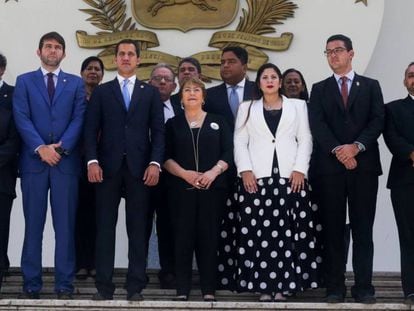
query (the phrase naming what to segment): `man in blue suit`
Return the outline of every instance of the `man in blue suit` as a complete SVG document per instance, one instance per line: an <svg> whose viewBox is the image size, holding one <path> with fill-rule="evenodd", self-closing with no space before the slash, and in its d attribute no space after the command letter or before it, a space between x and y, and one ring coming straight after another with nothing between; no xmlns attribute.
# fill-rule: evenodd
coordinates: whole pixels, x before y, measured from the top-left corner
<svg viewBox="0 0 414 311"><path fill-rule="evenodd" d="M160 165L163 161L164 151L164 122L163 105L158 90L154 87L138 80L135 71L139 63L139 50L136 42L128 39L120 41L115 48L115 61L118 73L115 79L99 86L94 90L87 108L84 137L89 181L96 184L96 223L97 227L96 250L96 284L97 292L92 299L97 300L111 300L116 287L112 281L115 251L115 235L119 204L123 192L126 200L126 225L129 243L128 248L129 263L125 287L127 291L127 299L131 301L144 300L141 291L146 287L146 236L148 212L149 187L157 184L159 179Z"/></svg>
<svg viewBox="0 0 414 311"><path fill-rule="evenodd" d="M72 299L75 264L74 229L80 168L80 158L78 148L78 143L82 128L85 108L85 94L83 82L79 77L63 72L59 66L65 55L65 42L62 36L54 31L41 36L37 53L41 61L41 66L38 70L20 75L17 79L13 100L14 117L17 129L23 139L19 164L25 221L25 234L21 262L23 277L23 292L19 297L29 299L38 299L42 284L42 239L47 210L48 193L50 192L50 202L55 233L55 289L58 299Z"/></svg>

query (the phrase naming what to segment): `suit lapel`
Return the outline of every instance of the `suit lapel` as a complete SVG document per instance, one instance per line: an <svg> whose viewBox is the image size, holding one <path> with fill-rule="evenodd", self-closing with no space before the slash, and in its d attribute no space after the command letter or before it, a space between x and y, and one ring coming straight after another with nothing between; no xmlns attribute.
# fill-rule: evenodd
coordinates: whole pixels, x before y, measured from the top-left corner
<svg viewBox="0 0 414 311"><path fill-rule="evenodd" d="M355 75L350 89L350 93L348 99L348 109L350 109L355 101L359 92L362 82L360 78L361 77L356 74Z"/></svg>
<svg viewBox="0 0 414 311"><path fill-rule="evenodd" d="M113 79L115 80L112 80L111 86L113 90L113 94L114 94L116 98L116 102L120 105L122 105L122 108L126 111L125 105L121 91L121 89L117 78Z"/></svg>
<svg viewBox="0 0 414 311"><path fill-rule="evenodd" d="M137 107L141 101L141 94L145 87L146 86L142 83L137 79L136 79L131 97L131 99L130 106L128 111L128 115L131 115Z"/></svg>
<svg viewBox="0 0 414 311"><path fill-rule="evenodd" d="M336 104L338 105L341 111L345 112L345 108L340 91L339 90L338 84L335 78L336 77L332 75L328 80L328 87L330 91L330 94L333 94Z"/></svg>
<svg viewBox="0 0 414 311"><path fill-rule="evenodd" d="M45 82L41 69L40 69L35 72L34 73L33 81L35 85L38 89L39 93L41 94L44 99L45 103L49 106L50 106L50 101Z"/></svg>
<svg viewBox="0 0 414 311"><path fill-rule="evenodd" d="M67 82L67 74L62 71L59 72L57 83L55 93L54 95L52 104L54 104L66 86Z"/></svg>

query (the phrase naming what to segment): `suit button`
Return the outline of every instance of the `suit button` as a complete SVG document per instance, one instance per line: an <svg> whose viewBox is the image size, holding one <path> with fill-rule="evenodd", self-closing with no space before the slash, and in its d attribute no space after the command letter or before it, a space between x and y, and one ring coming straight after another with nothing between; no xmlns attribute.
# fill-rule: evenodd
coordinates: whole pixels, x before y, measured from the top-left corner
<svg viewBox="0 0 414 311"><path fill-rule="evenodd" d="M272 143L275 143L275 139L274 140L273 138Z"/></svg>
<svg viewBox="0 0 414 311"><path fill-rule="evenodd" d="M126 125L125 128L126 129L129 127Z"/></svg>

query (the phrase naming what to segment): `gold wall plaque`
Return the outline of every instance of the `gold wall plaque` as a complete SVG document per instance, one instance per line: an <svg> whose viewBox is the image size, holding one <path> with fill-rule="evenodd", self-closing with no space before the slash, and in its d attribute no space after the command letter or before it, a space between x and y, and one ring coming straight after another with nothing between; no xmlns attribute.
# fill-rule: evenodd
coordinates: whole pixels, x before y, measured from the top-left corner
<svg viewBox="0 0 414 311"><path fill-rule="evenodd" d="M239 1L235 0L131 0L133 17L141 24L149 28L162 29L177 29L186 32L192 29L201 28L221 28L231 23L237 15Z"/></svg>

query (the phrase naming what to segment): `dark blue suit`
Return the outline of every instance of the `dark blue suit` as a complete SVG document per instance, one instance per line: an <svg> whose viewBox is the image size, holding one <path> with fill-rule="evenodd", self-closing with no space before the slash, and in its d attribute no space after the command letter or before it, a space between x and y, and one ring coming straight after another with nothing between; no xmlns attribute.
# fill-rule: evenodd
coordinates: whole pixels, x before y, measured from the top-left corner
<svg viewBox="0 0 414 311"><path fill-rule="evenodd" d="M220 85L207 89L207 93L205 106L202 108L207 112L222 115L228 123L232 131L234 131L235 119L231 110L228 98L227 87L225 83L220 84ZM246 79L244 88L243 101L251 100L254 94L253 93L255 87L255 83Z"/></svg>
<svg viewBox="0 0 414 311"><path fill-rule="evenodd" d="M115 253L115 234L118 212L118 207L122 192L125 191L126 205L126 224L129 241L128 257L129 263L126 284L128 295L132 295L136 292L140 292L146 286L146 231L148 212L149 188L144 185L143 179L144 173L150 162L163 163L164 151L164 123L163 106L158 90L153 87L136 79L128 112L125 107L118 78L97 87L94 91L87 108L84 137L86 156L87 161L97 159L103 171L103 182L96 185L97 232L96 249L96 286L100 294L107 298L111 298L115 289L112 279Z"/></svg>
<svg viewBox="0 0 414 311"><path fill-rule="evenodd" d="M23 140L20 156L20 169L25 221L25 236L21 262L24 281L23 291L39 292L42 286L41 271L42 238L47 209L47 198L49 190L56 244L55 249L55 291L73 292L72 284L75 266L74 231L77 197L78 176L80 172L80 160L78 148L78 141L82 130L85 105L85 94L83 81L79 77L60 71L53 100L50 102L44 77L41 69L21 75L17 78L13 101L14 116L17 128ZM41 160L35 149L42 145L61 142L68 155L63 155L58 165L52 167Z"/></svg>

